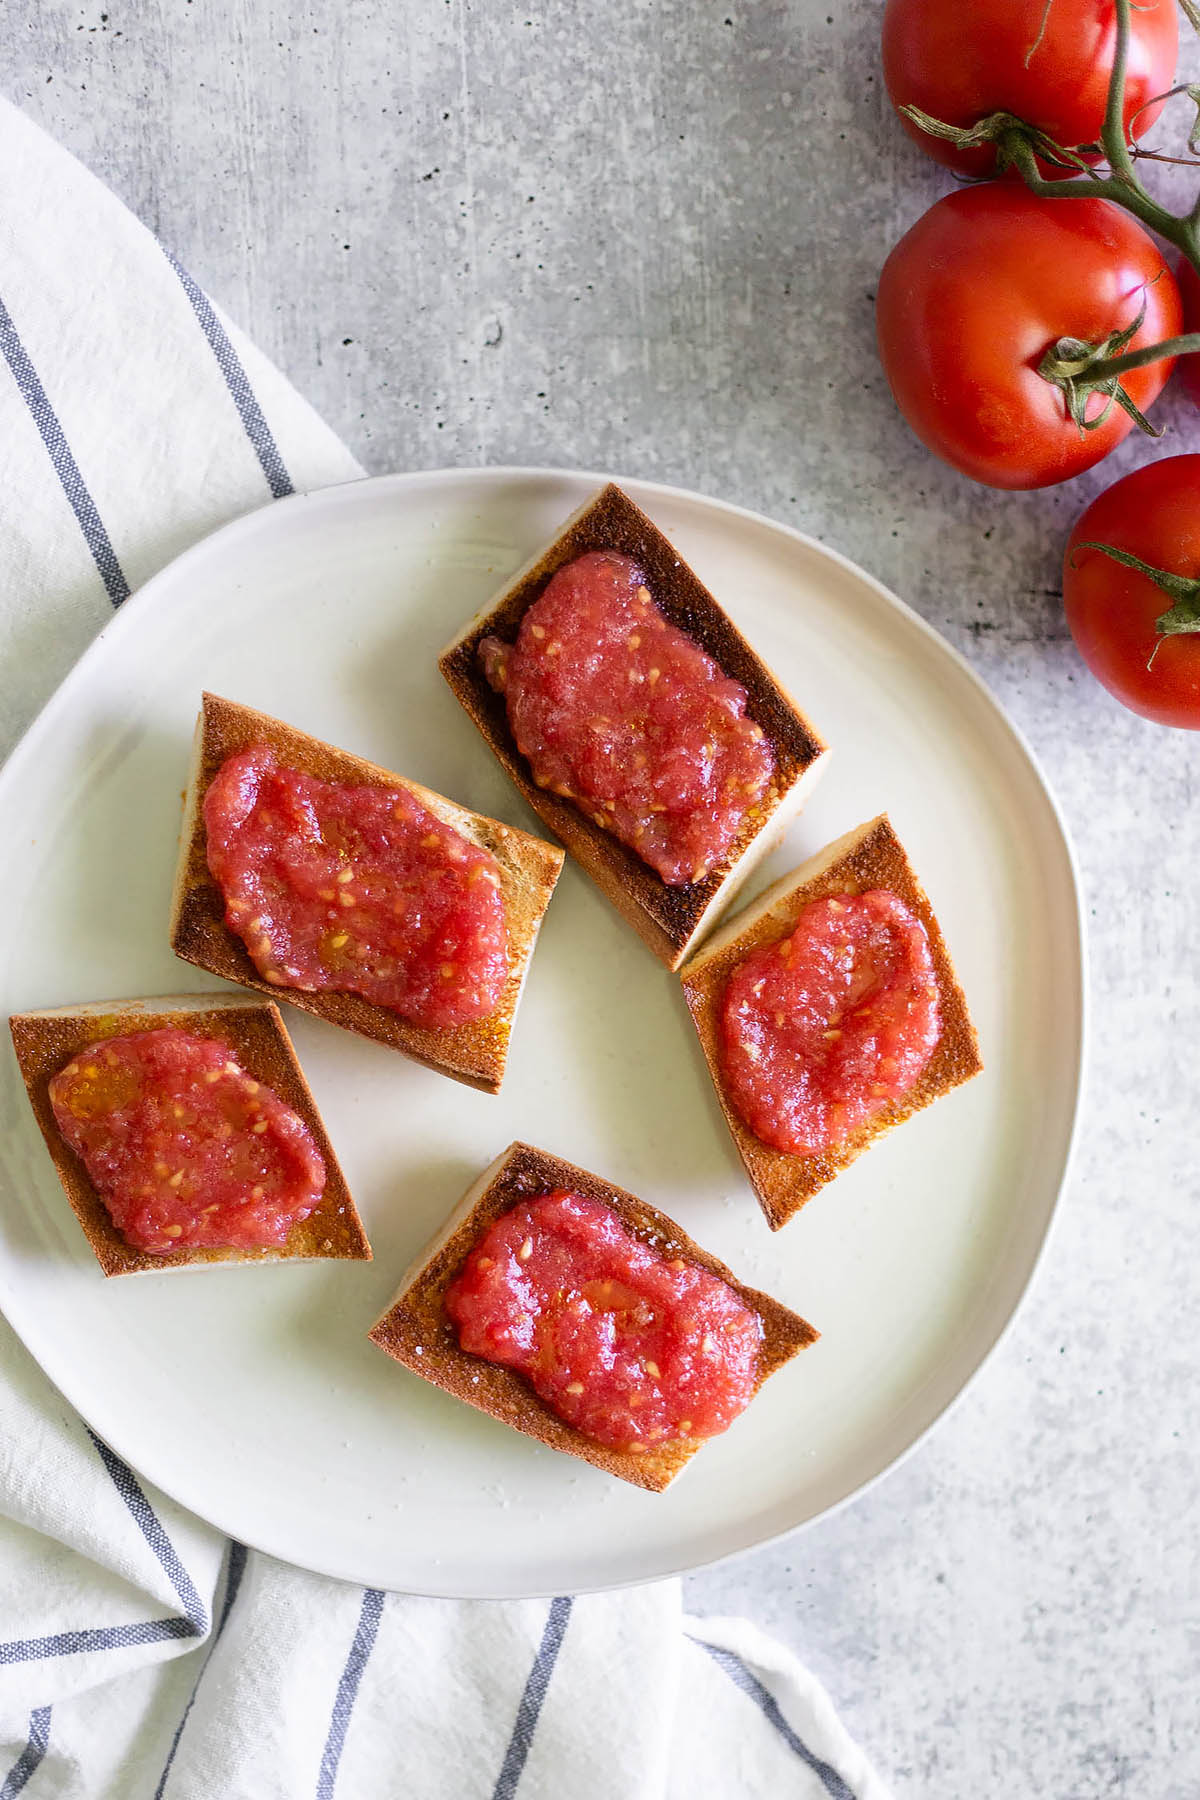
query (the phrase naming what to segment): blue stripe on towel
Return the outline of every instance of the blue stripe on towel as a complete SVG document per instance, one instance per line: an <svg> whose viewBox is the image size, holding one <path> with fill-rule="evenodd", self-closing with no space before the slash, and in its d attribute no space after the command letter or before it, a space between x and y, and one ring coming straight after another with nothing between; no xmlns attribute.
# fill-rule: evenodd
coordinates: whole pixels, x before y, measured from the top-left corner
<svg viewBox="0 0 1200 1800"><path fill-rule="evenodd" d="M832 1800L856 1800L853 1792L836 1770L820 1759L808 1748L789 1724L773 1696L734 1653L707 1643L700 1644L738 1687L752 1699L789 1747L819 1778Z"/></svg>
<svg viewBox="0 0 1200 1800"><path fill-rule="evenodd" d="M23 1751L0 1787L0 1800L12 1800L20 1793L43 1760L48 1747L51 1712L51 1707L47 1706L33 1711L30 1716L28 1739Z"/></svg>
<svg viewBox="0 0 1200 1800"><path fill-rule="evenodd" d="M173 1737L167 1759L154 1795L154 1800L161 1800L164 1792L180 1741L206 1669L224 1629L241 1585L248 1554L245 1546L235 1540L231 1540L227 1568L225 1593L220 1614L208 1646L207 1653Z"/></svg>
<svg viewBox="0 0 1200 1800"><path fill-rule="evenodd" d="M0 298L0 348L36 425L114 607L129 597L130 589L93 499L63 433L62 428L36 370L18 334L8 310Z"/></svg>
<svg viewBox="0 0 1200 1800"><path fill-rule="evenodd" d="M567 1627L572 1606L572 1598L559 1596L552 1601L540 1644L523 1692L507 1751L493 1794L493 1800L513 1800L527 1759L543 1703Z"/></svg>
<svg viewBox="0 0 1200 1800"><path fill-rule="evenodd" d="M155 1555L172 1582L191 1627L190 1635L204 1636L209 1628L208 1616L197 1592L173 1545L130 1468L88 1428L89 1434L110 1476Z"/></svg>
<svg viewBox="0 0 1200 1800"><path fill-rule="evenodd" d="M374 1644L384 1603L384 1593L369 1588L364 1590L357 1630L337 1690L327 1739L320 1767L316 1789L316 1800L332 1800L336 1779L350 1718L363 1672Z"/></svg>
<svg viewBox="0 0 1200 1800"><path fill-rule="evenodd" d="M183 287L223 375L247 435L255 451L273 497L278 498L293 494L294 487L276 443L238 355L209 298L170 251L163 251Z"/></svg>
<svg viewBox="0 0 1200 1800"><path fill-rule="evenodd" d="M196 1629L190 1620L175 1617L159 1620L130 1622L116 1627L78 1629L40 1638L17 1639L0 1643L0 1666L61 1656L124 1648L174 1639L196 1637Z"/></svg>

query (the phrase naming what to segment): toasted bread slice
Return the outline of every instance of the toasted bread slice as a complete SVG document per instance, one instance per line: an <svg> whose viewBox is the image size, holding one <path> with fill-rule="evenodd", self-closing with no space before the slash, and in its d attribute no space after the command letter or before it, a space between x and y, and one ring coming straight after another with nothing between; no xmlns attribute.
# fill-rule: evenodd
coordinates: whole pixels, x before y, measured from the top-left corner
<svg viewBox="0 0 1200 1800"><path fill-rule="evenodd" d="M729 1128L771 1228L778 1229L821 1188L887 1130L982 1070L977 1038L937 920L886 815L880 815L837 840L773 886L714 935L680 973L684 993ZM785 1154L766 1145L746 1126L729 1099L721 1067L719 1017L725 982L751 951L789 935L807 904L834 895L884 888L897 895L922 922L928 937L936 974L942 1029L931 1058L913 1088L828 1152L812 1156Z"/></svg>
<svg viewBox="0 0 1200 1800"><path fill-rule="evenodd" d="M824 766L827 747L718 604L652 521L613 483L590 498L445 649L438 662L444 677L521 793L657 956L675 970L708 930L759 861L775 844L802 806ZM645 572L653 599L670 622L693 638L748 693L747 713L762 729L776 756L776 772L766 793L751 811L727 855L702 881L682 886L668 886L648 863L570 802L538 786L510 731L503 697L492 690L478 662L481 639L493 635L512 642L522 617L561 567L589 551L611 549L633 558Z"/></svg>
<svg viewBox="0 0 1200 1800"><path fill-rule="evenodd" d="M488 1093L500 1089L515 1017L540 925L565 857L559 849L517 829L480 815L422 786L255 710L205 693L198 719L171 911L170 942L177 955L199 967L395 1049L421 1063ZM352 993L309 993L265 983L241 939L225 925L223 898L208 868L202 806L209 784L227 758L259 742L273 747L282 763L322 781L403 788L438 819L493 855L499 867L508 939L509 976L500 1004L491 1016L447 1030L434 1030L411 1023L395 1012Z"/></svg>
<svg viewBox="0 0 1200 1800"><path fill-rule="evenodd" d="M670 1218L629 1193L542 1150L517 1141L484 1170L440 1232L404 1276L395 1298L368 1335L402 1365L477 1409L555 1449L574 1455L632 1484L657 1492L667 1487L705 1441L676 1442L637 1454L604 1446L571 1427L546 1406L520 1374L463 1351L444 1308L444 1294L473 1246L503 1213L522 1200L553 1189L566 1189L614 1209L627 1229L665 1257L681 1257L723 1280L760 1319L763 1333L757 1386L819 1335L809 1324L774 1299L742 1283L720 1262L693 1242Z"/></svg>
<svg viewBox="0 0 1200 1800"><path fill-rule="evenodd" d="M271 1001L239 995L206 994L137 1000L119 1000L43 1010L11 1016L10 1027L17 1058L31 1105L64 1189L105 1276L177 1270L207 1264L336 1259L371 1261L372 1253L344 1177L276 1006ZM306 1123L326 1164L326 1184L320 1204L308 1218L295 1224L285 1246L259 1249L191 1248L166 1258L137 1251L121 1237L79 1158L67 1145L57 1126L48 1093L49 1080L89 1044L120 1034L174 1027L225 1043L248 1073L266 1085Z"/></svg>

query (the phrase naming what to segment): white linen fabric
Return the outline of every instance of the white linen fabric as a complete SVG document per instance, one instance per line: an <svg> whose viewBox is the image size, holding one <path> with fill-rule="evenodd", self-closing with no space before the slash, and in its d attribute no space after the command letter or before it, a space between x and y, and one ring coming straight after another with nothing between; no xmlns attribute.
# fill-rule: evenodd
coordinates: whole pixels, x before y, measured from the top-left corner
<svg viewBox="0 0 1200 1800"><path fill-rule="evenodd" d="M138 1479L70 1409L0 1320L0 1800L295 1800L443 1800L651 1800L772 1795L780 1800L887 1800L886 1790L839 1723L821 1686L792 1657L743 1622L684 1618L676 1581L610 1596L515 1603L444 1602L362 1589L311 1575L229 1541ZM352 456L280 375L235 330L180 266L101 184L15 110L0 103L0 747L2 754L126 594L211 528L283 494L361 475Z"/></svg>

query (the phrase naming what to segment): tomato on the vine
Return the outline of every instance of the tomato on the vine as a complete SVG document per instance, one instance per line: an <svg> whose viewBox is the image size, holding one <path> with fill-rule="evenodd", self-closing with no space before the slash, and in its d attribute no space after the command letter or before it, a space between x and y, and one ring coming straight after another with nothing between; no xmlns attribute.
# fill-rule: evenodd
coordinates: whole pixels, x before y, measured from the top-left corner
<svg viewBox="0 0 1200 1800"><path fill-rule="evenodd" d="M1116 12L1111 0L887 0L883 25L883 63L888 92L896 108L909 104L950 125L969 126L995 112L1012 112L1066 147L1095 144L1102 126L1116 43ZM1139 136L1153 124L1162 106L1146 104L1172 87L1178 49L1176 0L1143 0L1132 12L1124 113L1127 131ZM901 114L908 133L934 158L964 174L986 175L996 168L991 146L963 151L926 133Z"/></svg>
<svg viewBox="0 0 1200 1800"><path fill-rule="evenodd" d="M1178 264L1177 276L1183 308L1184 331L1189 333L1200 332L1200 276L1187 260ZM1200 405L1200 351L1179 357L1178 380L1195 404Z"/></svg>
<svg viewBox="0 0 1200 1800"><path fill-rule="evenodd" d="M1064 599L1068 623L1080 653L1095 677L1128 708L1161 724L1200 730L1200 633L1189 620L1200 626L1200 454L1183 454L1144 465L1111 486L1086 509L1071 533L1064 560ZM1105 545L1171 577L1181 578L1165 592L1152 577L1122 563L1094 545ZM1160 635L1157 622L1170 612L1168 635ZM1189 601L1186 591L1194 586L1197 597Z"/></svg>
<svg viewBox="0 0 1200 1800"><path fill-rule="evenodd" d="M951 193L930 208L893 249L882 271L877 296L877 330L882 363L898 405L913 430L936 454L977 481L1001 488L1035 488L1069 479L1104 458L1132 429L1129 415L1098 392L1086 401L1087 431L1072 419L1064 391L1038 370L1046 353L1063 337L1100 345L1145 315L1124 349L1134 351L1179 334L1182 309L1176 280L1149 235L1136 221L1106 201L1087 199L1038 200L1016 182L1000 181ZM1141 411L1158 396L1174 363L1168 356L1121 376L1122 388Z"/></svg>

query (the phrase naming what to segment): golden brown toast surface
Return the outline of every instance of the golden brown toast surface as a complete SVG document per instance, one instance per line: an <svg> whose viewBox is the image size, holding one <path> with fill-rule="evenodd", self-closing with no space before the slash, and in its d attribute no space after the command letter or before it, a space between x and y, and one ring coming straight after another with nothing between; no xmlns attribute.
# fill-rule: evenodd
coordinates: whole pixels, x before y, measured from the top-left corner
<svg viewBox="0 0 1200 1800"><path fill-rule="evenodd" d="M171 915L170 942L177 955L199 967L398 1050L417 1061L484 1091L495 1092L500 1088L516 1012L539 929L563 861L562 851L524 832L475 813L419 785L250 708L205 693L198 724ZM441 1032L422 1027L356 994L331 992L309 993L265 983L241 939L226 926L224 901L208 868L202 806L209 784L228 757L257 743L269 744L284 764L322 781L404 788L438 818L493 855L499 867L508 938L509 976L500 1004L490 1017Z"/></svg>
<svg viewBox="0 0 1200 1800"><path fill-rule="evenodd" d="M697 1245L674 1221L635 1196L570 1163L531 1146L516 1142L485 1170L436 1239L407 1274L396 1297L369 1334L374 1342L407 1368L488 1415L556 1449L575 1455L615 1476L656 1492L667 1486L704 1442L679 1442L638 1455L599 1444L558 1418L519 1374L463 1351L444 1308L444 1295L472 1247L501 1215L520 1201L554 1189L567 1189L612 1208L630 1231L666 1258L681 1256L727 1283L761 1320L763 1336L757 1387L818 1335L811 1326L780 1303L739 1281L724 1264Z"/></svg>
<svg viewBox="0 0 1200 1800"><path fill-rule="evenodd" d="M105 1275L171 1270L204 1264L325 1259L371 1260L371 1251L338 1161L275 1004L241 995L215 994L95 1003L15 1015L9 1020L14 1048L33 1111L65 1191ZM60 1134L47 1091L50 1079L88 1045L113 1036L174 1026L225 1043L246 1072L268 1087L306 1123L326 1164L326 1186L317 1210L294 1227L284 1247L257 1250L195 1248L167 1258L147 1255L129 1246L115 1228L82 1163Z"/></svg>
<svg viewBox="0 0 1200 1800"><path fill-rule="evenodd" d="M888 1130L983 1069L977 1037L934 911L885 815L881 815L841 839L780 882L721 928L680 972L683 989L724 1116L769 1224L777 1230L813 1195ZM923 923L930 945L937 980L942 1031L932 1057L913 1087L830 1151L814 1156L790 1155L767 1146L753 1134L733 1106L724 1081L720 1052L720 1008L726 982L751 951L789 935L806 905L827 897L882 888L896 894Z"/></svg>
<svg viewBox="0 0 1200 1800"><path fill-rule="evenodd" d="M674 969L715 919L736 886L771 845L807 795L827 752L818 735L714 598L658 528L619 487L610 483L582 507L551 544L514 578L444 651L438 663L446 680L523 796L661 959ZM646 574L652 597L669 621L694 639L748 693L747 715L761 726L776 756L776 775L721 864L699 883L670 887L634 852L569 801L538 787L510 732L504 700L486 681L477 655L482 638L493 635L513 642L521 619L559 569L587 551L614 550L635 560Z"/></svg>

